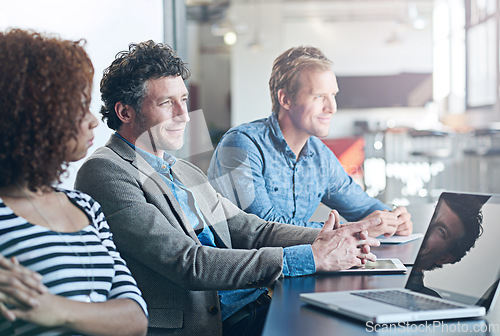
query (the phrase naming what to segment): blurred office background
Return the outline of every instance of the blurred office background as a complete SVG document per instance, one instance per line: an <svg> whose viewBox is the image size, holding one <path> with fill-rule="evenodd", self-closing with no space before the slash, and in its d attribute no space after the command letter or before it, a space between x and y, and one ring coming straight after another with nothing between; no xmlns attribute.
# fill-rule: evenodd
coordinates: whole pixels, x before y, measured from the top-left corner
<svg viewBox="0 0 500 336"><path fill-rule="evenodd" d="M268 84L273 60L287 48L300 45L312 45L321 48L334 63L333 68L339 82L338 111L332 120L330 136L323 141L337 154L347 171L372 195L387 203L407 204L421 202L433 202L442 190L500 193L500 59L499 55L500 15L499 0L335 0L321 1L277 0L187 0L105 0L19 0L15 2L0 1L0 29L11 27L31 28L73 39L85 38L96 72L91 110L97 115L100 107L98 86L103 71L118 51L126 49L129 43L151 39L170 43L189 64L192 74L187 83L190 89L190 109L194 117L185 147L179 155L206 169L214 146L224 132L233 126L267 116L272 112ZM111 133L103 123L98 128L95 142L89 153L105 143ZM73 164L63 186L71 187L78 164Z"/></svg>

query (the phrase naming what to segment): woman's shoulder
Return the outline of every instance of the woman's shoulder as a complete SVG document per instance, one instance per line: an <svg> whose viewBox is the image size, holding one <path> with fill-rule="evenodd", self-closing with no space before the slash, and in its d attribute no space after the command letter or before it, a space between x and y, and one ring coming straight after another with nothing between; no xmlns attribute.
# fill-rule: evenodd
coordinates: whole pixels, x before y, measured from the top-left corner
<svg viewBox="0 0 500 336"><path fill-rule="evenodd" d="M69 189L58 187L55 190L66 194L68 198L75 201L79 203L82 202L91 204L95 203L95 199L94 201L91 196L81 191L72 189Z"/></svg>
<svg viewBox="0 0 500 336"><path fill-rule="evenodd" d="M83 192L78 190L68 189L58 187L54 190L65 193L72 202L83 210L91 216L95 220L100 220L101 215L102 211L100 204L96 201L89 195Z"/></svg>

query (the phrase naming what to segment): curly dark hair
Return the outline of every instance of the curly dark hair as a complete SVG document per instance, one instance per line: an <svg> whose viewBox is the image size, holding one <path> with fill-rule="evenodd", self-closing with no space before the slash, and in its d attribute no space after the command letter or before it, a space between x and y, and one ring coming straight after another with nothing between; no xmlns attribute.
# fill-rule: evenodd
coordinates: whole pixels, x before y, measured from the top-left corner
<svg viewBox="0 0 500 336"><path fill-rule="evenodd" d="M323 53L320 49L309 46L300 46L291 48L287 50L277 57L273 64L271 76L269 81L269 85L272 103L272 111L278 113L280 108L278 96L278 91L282 89L294 99L300 84L300 73L306 69L312 69L329 70L332 63Z"/></svg>
<svg viewBox="0 0 500 336"><path fill-rule="evenodd" d="M29 189L48 188L55 182L60 182L60 176L66 171L67 165L65 161L68 141L72 138L76 138L80 121L88 110L94 70L91 62L83 47L84 41L70 41L33 32L16 29L11 29L0 33L0 187L23 181L27 182Z"/></svg>
<svg viewBox="0 0 500 336"><path fill-rule="evenodd" d="M138 112L140 112L146 91L146 81L159 78L173 76L180 76L185 80L191 75L185 63L180 59L172 48L168 45L150 40L136 44L133 43L129 45L129 50L119 52L110 66L104 70L103 77L100 84L101 97L104 104L101 108L102 120L106 122L109 127L114 130L119 130L122 124L121 120L117 116L115 112L115 105L119 102L131 106Z"/></svg>

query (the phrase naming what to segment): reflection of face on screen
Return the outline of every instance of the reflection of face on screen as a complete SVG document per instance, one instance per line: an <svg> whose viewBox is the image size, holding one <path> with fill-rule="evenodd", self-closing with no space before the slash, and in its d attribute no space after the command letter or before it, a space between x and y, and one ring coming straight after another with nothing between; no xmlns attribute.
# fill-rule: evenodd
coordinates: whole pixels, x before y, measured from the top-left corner
<svg viewBox="0 0 500 336"><path fill-rule="evenodd" d="M423 243L419 255L419 261L417 265L414 266L417 271L430 270L447 263L451 263L457 259L450 251L451 247L464 233L464 227L460 219L450 208L446 203L443 203L438 210L438 211L429 226L427 234L427 237Z"/></svg>
<svg viewBox="0 0 500 336"><path fill-rule="evenodd" d="M477 195L468 195L444 194L438 206L430 224L414 267L414 271L421 272L427 270L432 270L445 264L453 263L459 261L474 245L477 238L481 235L482 229L482 219L481 206L487 201L488 197Z"/></svg>
<svg viewBox="0 0 500 336"><path fill-rule="evenodd" d="M475 303L498 278L497 275L500 269L500 260L490 252L496 249L500 228L496 221L500 216L500 198L481 195L475 195L444 193L441 198L431 221L406 286L408 288L423 293L450 298L450 294L456 297L459 292L463 299L458 301L465 303Z"/></svg>

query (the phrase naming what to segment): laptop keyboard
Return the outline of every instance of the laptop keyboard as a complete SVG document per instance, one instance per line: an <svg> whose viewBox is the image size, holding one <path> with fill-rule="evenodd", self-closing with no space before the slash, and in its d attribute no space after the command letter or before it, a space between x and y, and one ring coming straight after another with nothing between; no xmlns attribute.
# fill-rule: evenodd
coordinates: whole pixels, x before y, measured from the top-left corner
<svg viewBox="0 0 500 336"><path fill-rule="evenodd" d="M461 306L450 304L442 301L429 298L402 291L394 290L389 290L385 291L379 291L357 292L350 294L354 295L385 303L414 311L443 310L453 308L461 308Z"/></svg>

